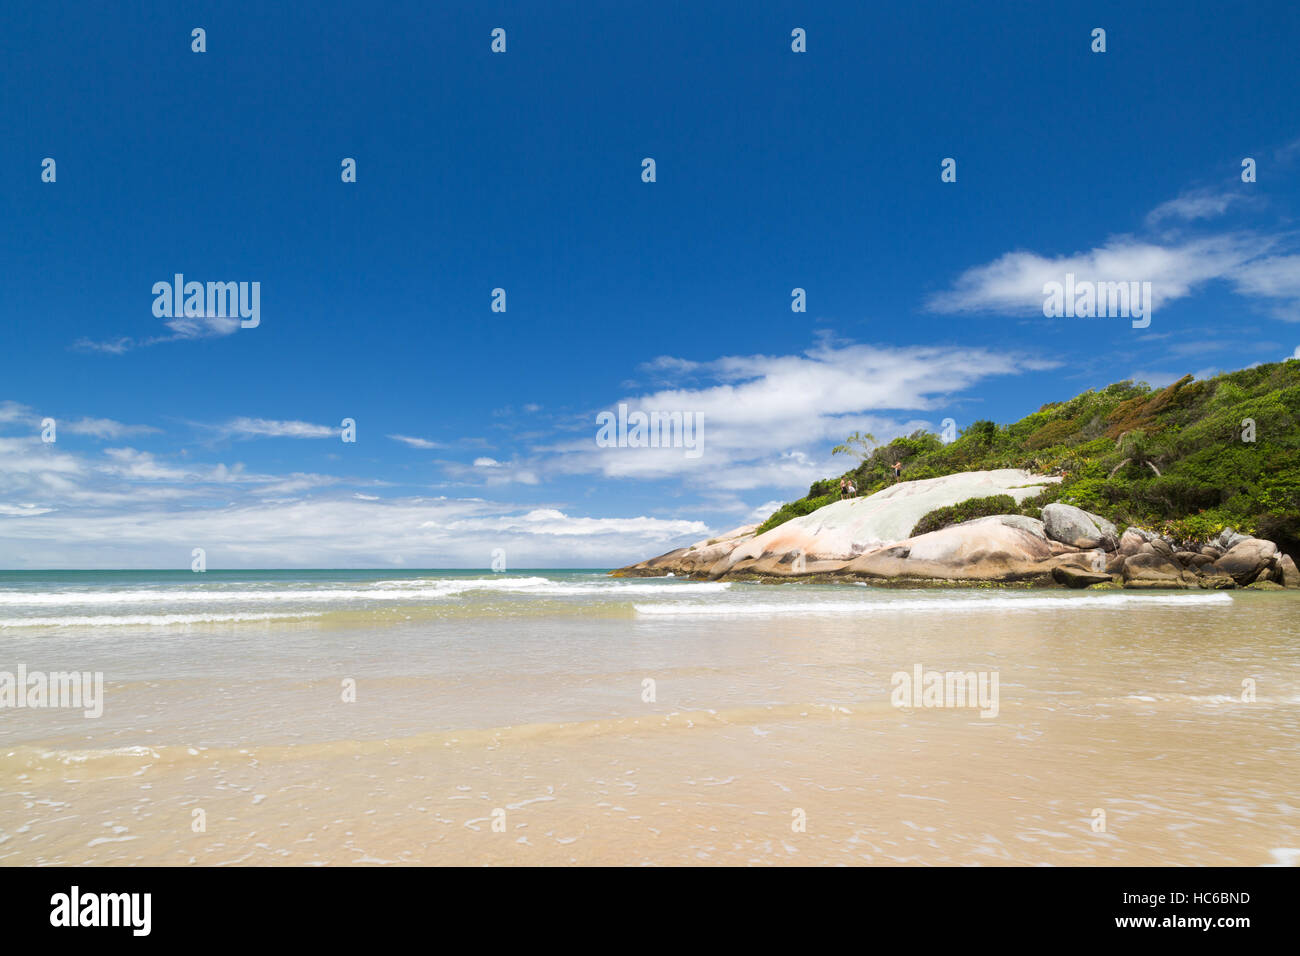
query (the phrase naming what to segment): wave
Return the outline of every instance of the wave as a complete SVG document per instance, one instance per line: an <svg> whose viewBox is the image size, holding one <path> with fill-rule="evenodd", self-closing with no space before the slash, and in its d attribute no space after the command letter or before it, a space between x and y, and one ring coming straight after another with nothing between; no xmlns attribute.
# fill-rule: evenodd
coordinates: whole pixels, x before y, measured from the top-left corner
<svg viewBox="0 0 1300 956"><path fill-rule="evenodd" d="M730 582L637 584L606 582L575 583L557 582L542 577L512 578L457 579L441 581L381 581L363 588L319 587L281 587L261 590L204 588L98 591L0 592L0 606L55 606L64 607L171 603L235 604L250 605L292 602L314 604L354 601L380 601L387 602L441 600L474 591L520 592L531 595L556 596L617 596L623 594L653 594L667 596L681 596L720 593L730 588Z"/></svg>
<svg viewBox="0 0 1300 956"><path fill-rule="evenodd" d="M65 616L53 617L0 618L0 629L35 627L102 627L125 626L154 626L249 622L314 618L322 615L315 612L295 613L217 613L134 615Z"/></svg>
<svg viewBox="0 0 1300 956"><path fill-rule="evenodd" d="M474 748L512 744L526 745L546 741L690 733L706 727L748 727L776 721L816 721L889 718L898 710L883 697L869 703L856 702L851 707L831 702L781 704L582 719L559 722L537 722L488 727L432 730L405 736L334 739L290 744L244 742L236 746L199 747L189 744L162 744L60 749L38 744L17 744L0 750L0 775L75 767L89 770L98 766L108 773L148 765L173 765L231 760L239 763L328 758L425 750L439 754L449 745Z"/></svg>
<svg viewBox="0 0 1300 956"><path fill-rule="evenodd" d="M1135 606L1229 606L1234 601L1227 593L1201 595L1103 595L1083 597L997 597L972 596L931 598L902 598L853 602L833 599L822 602L688 604L635 604L635 611L642 615L680 615L701 616L798 614L802 615L884 613L903 611L934 612L1075 610L1113 609Z"/></svg>

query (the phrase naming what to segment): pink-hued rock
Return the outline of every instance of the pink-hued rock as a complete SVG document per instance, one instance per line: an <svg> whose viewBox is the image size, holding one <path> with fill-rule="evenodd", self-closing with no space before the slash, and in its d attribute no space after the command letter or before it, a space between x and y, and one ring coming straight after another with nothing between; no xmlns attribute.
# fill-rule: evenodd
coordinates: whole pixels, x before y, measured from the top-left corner
<svg viewBox="0 0 1300 956"><path fill-rule="evenodd" d="M624 576L679 574L696 578L791 578L818 576L874 581L930 582L1023 581L1081 587L1121 578L1127 588L1230 588L1268 579L1300 588L1300 573L1291 559L1280 553L1272 542L1235 535L1233 547L1215 561L1212 548L1175 552L1169 541L1141 528L1130 528L1120 537L1106 520L1073 507L1048 505L1051 522L1020 515L999 515L975 519L910 538L908 533L927 512L977 497L1008 493L1018 499L1040 493L1046 483L1057 480L1010 470L976 472L895 484L866 498L838 501L758 535L750 524L611 573Z"/></svg>
<svg viewBox="0 0 1300 956"><path fill-rule="evenodd" d="M811 514L784 523L741 544L730 556L733 565L771 553L803 552L809 560L848 561L871 550L906 540L918 521L928 512L975 498L1006 494L1018 501L1040 494L1050 483L1058 482L1060 478L1037 476L1017 468L992 471L969 472L895 484L864 498L847 499L826 505Z"/></svg>
<svg viewBox="0 0 1300 956"><path fill-rule="evenodd" d="M619 576L654 576L669 573L690 575L704 572L733 551L737 544L752 536L757 524L741 526L723 534L696 543L622 569L618 572Z"/></svg>
<svg viewBox="0 0 1300 956"><path fill-rule="evenodd" d="M1000 520L1004 516L995 516L966 522L906 540L893 547L877 549L854 559L844 566L845 573L868 578L904 577L955 580L1010 580L1050 574L1056 555L1044 536Z"/></svg>

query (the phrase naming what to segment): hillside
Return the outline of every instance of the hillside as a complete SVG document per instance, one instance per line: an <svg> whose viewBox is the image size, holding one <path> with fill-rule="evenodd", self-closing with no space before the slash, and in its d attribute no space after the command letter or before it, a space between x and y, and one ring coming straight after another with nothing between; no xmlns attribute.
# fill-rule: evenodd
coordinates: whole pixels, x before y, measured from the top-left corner
<svg viewBox="0 0 1300 956"><path fill-rule="evenodd" d="M918 534L982 515L1015 513L1037 516L1041 507L1056 500L1108 518L1121 528L1134 524L1183 540L1208 541L1227 527L1273 541L1292 556L1300 555L1300 361L1288 360L1196 381L1190 375L1160 390L1128 381L1046 405L1012 425L976 420L947 445L932 433L920 431L875 448L861 464L846 472L864 496L893 484L892 463L901 460L903 480L911 481L965 472L1019 469L1063 479L1020 502L1006 496L969 502L926 515L917 523ZM758 534L838 500L839 475L813 483L806 496L783 506L758 528Z"/></svg>

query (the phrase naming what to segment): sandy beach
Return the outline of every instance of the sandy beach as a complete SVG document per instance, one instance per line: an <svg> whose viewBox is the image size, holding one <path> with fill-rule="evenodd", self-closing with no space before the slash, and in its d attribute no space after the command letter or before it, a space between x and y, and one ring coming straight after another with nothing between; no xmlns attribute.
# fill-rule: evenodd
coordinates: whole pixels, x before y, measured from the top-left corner
<svg viewBox="0 0 1300 956"><path fill-rule="evenodd" d="M1292 593L1079 594L1062 591L885 591L853 586L702 584L668 580L610 580L595 572L447 573L233 574L197 585L186 577L80 582L7 576L0 611L8 654L35 667L104 672L104 716L92 720L66 709L9 709L0 725L0 864L867 864L1292 864L1300 841L1294 738L1300 730L1300 655ZM996 716L969 706L895 706L895 674L922 669L999 675ZM21 625L22 616L94 618L94 625ZM187 623L116 623L107 619L180 614ZM275 619L197 621L232 614Z"/></svg>

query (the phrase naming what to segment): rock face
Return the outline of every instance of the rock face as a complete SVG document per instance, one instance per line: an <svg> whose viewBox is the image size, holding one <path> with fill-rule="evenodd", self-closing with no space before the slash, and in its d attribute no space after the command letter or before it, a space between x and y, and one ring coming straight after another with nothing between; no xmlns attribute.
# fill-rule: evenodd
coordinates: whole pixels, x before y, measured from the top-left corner
<svg viewBox="0 0 1300 956"><path fill-rule="evenodd" d="M753 524L739 527L716 537L679 549L620 570L619 576L661 576L667 574L684 574L689 576L705 572L734 549L737 544L751 537L757 525Z"/></svg>
<svg viewBox="0 0 1300 956"><path fill-rule="evenodd" d="M1008 493L1018 500L1039 493L1050 479L1015 470L971 473L896 484L866 498L839 501L756 536L753 524L611 573L622 576L679 574L698 579L743 578L779 579L811 576L909 585L951 582L1028 582L1070 587L1185 588L1227 589L1261 584L1300 588L1300 569L1272 543L1227 529L1207 545L1175 540L1138 527L1127 528L1122 536L1107 519L1069 505L1054 503L1042 508L1042 520L1020 515L999 515L971 520L914 537L907 537L919 519L929 511L977 497Z"/></svg>
<svg viewBox="0 0 1300 956"><path fill-rule="evenodd" d="M1101 547L1108 551L1116 550L1119 545L1119 534L1115 526L1105 519L1073 506L1059 503L1051 503L1041 510L1047 536L1052 539L1075 548L1086 549Z"/></svg>
<svg viewBox="0 0 1300 956"><path fill-rule="evenodd" d="M1053 550L1045 536L1017 523L1007 523L1004 519L1018 516L994 516L969 521L915 537L893 547L878 549L855 558L843 567L846 572L861 578L894 578L1007 581L1036 577L1050 572L1052 567L1043 565L1054 558Z"/></svg>
<svg viewBox="0 0 1300 956"><path fill-rule="evenodd" d="M928 512L973 498L1007 494L1019 501L1036 495L1059 478L1041 477L1016 468L994 471L970 472L938 478L896 483L866 498L847 499L831 503L811 514L787 522L743 543L732 552L729 568L770 553L802 552L809 561L848 561L868 551L906 540L918 521Z"/></svg>

